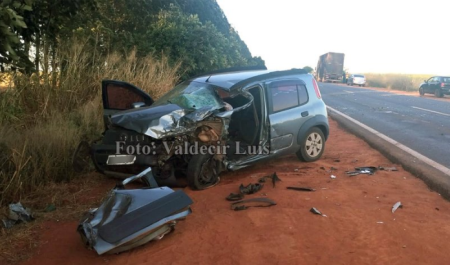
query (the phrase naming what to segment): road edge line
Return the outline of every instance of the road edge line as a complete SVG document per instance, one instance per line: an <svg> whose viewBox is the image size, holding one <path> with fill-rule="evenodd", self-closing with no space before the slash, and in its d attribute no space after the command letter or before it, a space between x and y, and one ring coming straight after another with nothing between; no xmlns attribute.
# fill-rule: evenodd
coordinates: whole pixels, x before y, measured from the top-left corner
<svg viewBox="0 0 450 265"><path fill-rule="evenodd" d="M448 200L450 200L450 169L436 162L387 136L360 122L337 110L327 105L329 116L338 122L339 125L348 131L367 142L372 147L377 150L393 162L403 165L403 168L422 180L429 186L429 188L439 193ZM392 148L393 146L398 148Z"/></svg>

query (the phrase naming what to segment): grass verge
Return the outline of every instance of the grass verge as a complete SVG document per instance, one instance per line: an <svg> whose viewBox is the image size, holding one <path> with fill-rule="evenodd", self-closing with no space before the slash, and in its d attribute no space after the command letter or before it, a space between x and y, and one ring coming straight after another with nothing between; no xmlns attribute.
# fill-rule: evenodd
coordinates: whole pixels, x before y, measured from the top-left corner
<svg viewBox="0 0 450 265"><path fill-rule="evenodd" d="M21 200L52 182L62 182L69 181L76 177L71 168L71 157L80 140L91 140L99 137L102 130L102 108L100 90L101 79L122 80L133 84L148 92L153 98L157 98L173 87L178 78L177 71L180 64L170 65L167 57L162 56L158 59L150 55L139 59L135 50L125 55L114 53L102 55L85 41L74 41L69 44L60 46L55 61L60 62L53 72L29 75L15 74L11 76L14 84L0 94L0 206Z"/></svg>
<svg viewBox="0 0 450 265"><path fill-rule="evenodd" d="M367 86L372 87L386 88L389 89L407 91L418 91L421 83L431 77L431 75L411 74L382 74L366 73L365 75L367 82Z"/></svg>

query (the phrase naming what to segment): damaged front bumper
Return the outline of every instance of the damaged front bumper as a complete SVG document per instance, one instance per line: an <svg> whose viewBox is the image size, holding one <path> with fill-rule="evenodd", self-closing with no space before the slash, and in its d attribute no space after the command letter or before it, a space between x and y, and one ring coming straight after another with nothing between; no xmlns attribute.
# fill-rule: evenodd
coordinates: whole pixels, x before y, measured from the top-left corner
<svg viewBox="0 0 450 265"><path fill-rule="evenodd" d="M190 205L194 202L182 191L174 191L167 187L157 187L150 168L149 168L139 174L126 179L118 186L111 191L99 208L92 209L84 215L77 229L81 237L83 242L87 247L92 248L100 255L107 253L119 253L141 245L153 240L158 240L173 230L177 220L182 219L191 213ZM152 188L147 188L127 190L123 187L129 183L129 182L140 179Z"/></svg>

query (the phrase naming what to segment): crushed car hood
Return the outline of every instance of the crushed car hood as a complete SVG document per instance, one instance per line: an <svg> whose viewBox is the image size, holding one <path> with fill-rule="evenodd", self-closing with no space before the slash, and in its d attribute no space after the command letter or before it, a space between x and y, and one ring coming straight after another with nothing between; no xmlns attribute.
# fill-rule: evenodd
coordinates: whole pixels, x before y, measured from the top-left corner
<svg viewBox="0 0 450 265"><path fill-rule="evenodd" d="M160 139L164 137L185 133L195 129L194 123L200 121L213 114L217 108L211 107L206 107L198 109L184 109L175 104L166 104L161 105L122 111L111 116L111 124L115 125L147 135L156 139Z"/></svg>

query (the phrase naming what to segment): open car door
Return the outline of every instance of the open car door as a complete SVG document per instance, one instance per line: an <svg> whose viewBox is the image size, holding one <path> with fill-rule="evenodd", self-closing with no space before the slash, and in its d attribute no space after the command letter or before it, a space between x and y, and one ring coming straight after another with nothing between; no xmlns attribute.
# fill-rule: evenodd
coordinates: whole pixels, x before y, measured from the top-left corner
<svg viewBox="0 0 450 265"><path fill-rule="evenodd" d="M109 122L109 116L117 112L129 109L141 107L151 106L154 101L148 94L137 87L131 84L125 82L113 80L102 80L102 86L103 114L104 121L106 129Z"/></svg>

